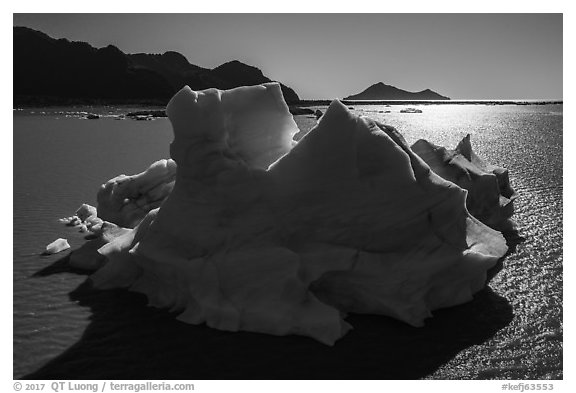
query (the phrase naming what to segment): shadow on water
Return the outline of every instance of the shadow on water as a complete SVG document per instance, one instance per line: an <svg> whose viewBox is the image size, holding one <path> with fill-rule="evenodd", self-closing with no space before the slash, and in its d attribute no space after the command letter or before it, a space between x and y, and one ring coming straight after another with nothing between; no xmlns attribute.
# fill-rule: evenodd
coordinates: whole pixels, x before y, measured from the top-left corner
<svg viewBox="0 0 576 393"><path fill-rule="evenodd" d="M44 277L60 273L73 273L81 275L86 275L92 273L89 271L81 269L77 269L70 266L70 253L58 260L52 264L34 273L31 277Z"/></svg>
<svg viewBox="0 0 576 393"><path fill-rule="evenodd" d="M203 326L190 325L178 321L168 312L148 307L145 296L122 290L99 291L91 288L90 279L86 281L69 294L71 299L92 310L91 321L80 340L71 347L36 371L24 376L25 379L247 379L415 379L429 375L465 348L484 342L509 323L513 316L511 307L505 298L498 296L488 286L474 297L473 301L464 305L436 311L423 328L414 328L393 319L381 316L351 315L347 319L355 328L331 348L308 338L296 336L279 337L245 332L223 332ZM53 267L44 269L36 275L54 274L63 271L65 262L59 260Z"/></svg>

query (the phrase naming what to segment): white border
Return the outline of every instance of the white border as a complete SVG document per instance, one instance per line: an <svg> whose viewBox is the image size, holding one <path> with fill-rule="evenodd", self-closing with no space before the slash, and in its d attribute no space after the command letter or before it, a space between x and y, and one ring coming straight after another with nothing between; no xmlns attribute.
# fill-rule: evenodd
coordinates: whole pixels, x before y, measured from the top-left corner
<svg viewBox="0 0 576 393"><path fill-rule="evenodd" d="M206 2L156 2L152 5L145 5L141 2L129 1L122 2L106 0L87 3L69 0L56 2L23 1L1 6L7 10L1 14L3 31L1 36L3 48L12 48L12 13L73 12L83 13L98 12L114 13L119 12L132 13L136 11L148 13L199 12L235 12L346 13L364 12L401 13L417 10L421 13L487 12L496 13L564 13L564 131L564 146L570 151L574 144L574 127L572 97L574 64L573 57L573 41L567 37L575 37L573 12L565 1L501 1L489 0L471 4L460 1L423 1L389 2L377 1L340 3L325 0L317 1L295 0L272 6L270 2L234 2L230 1ZM204 392L220 391L281 392L292 392L296 390L317 391L327 388L334 392L373 391L384 388L397 390L406 389L454 392L481 392L500 391L503 381L257 381L194 381L197 385L196 390ZM574 386L573 338L574 328L573 297L574 262L573 251L570 246L564 252L564 373L564 381L553 381L556 391L562 391L568 386ZM3 350L1 373L6 391L13 391L11 346L13 338L12 329L12 313L2 325ZM9 257L3 261L6 270L12 271L12 215L7 213L12 205L12 189L2 194L3 205L1 222L10 224L4 226L2 235L4 250L10 250ZM2 107L5 120L12 118L12 62L5 58L3 62L3 82ZM3 145L6 150L2 156L2 165L13 173L12 130L12 119L10 125L4 126ZM573 179L570 170L574 168L573 154L564 154L564 194L573 196ZM12 274L3 274L2 310L7 313L12 309ZM574 233L569 224L574 216L573 206L565 203L564 232L565 243L572 244ZM514 381L527 383L530 381Z"/></svg>

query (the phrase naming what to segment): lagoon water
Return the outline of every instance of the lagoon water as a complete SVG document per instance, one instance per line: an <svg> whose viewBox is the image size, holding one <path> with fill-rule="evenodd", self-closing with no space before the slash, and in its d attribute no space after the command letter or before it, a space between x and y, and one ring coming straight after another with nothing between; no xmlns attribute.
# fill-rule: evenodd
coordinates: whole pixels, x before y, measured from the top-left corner
<svg viewBox="0 0 576 393"><path fill-rule="evenodd" d="M81 203L94 204L98 186L114 175L139 173L155 160L168 157L172 131L168 119L150 121L116 120L112 115L129 112L128 108L68 108L19 110L14 112L13 328L13 378L56 379L364 379L562 379L562 281L563 243L562 104L550 105L432 105L418 106L424 113L400 113L401 106L355 105L353 111L396 127L410 144L421 138L452 148L469 132L475 152L490 163L509 168L511 183L518 193L515 216L523 242L518 244L495 270L487 286L471 303L436 312L423 328L413 328L386 317L353 315L348 318L356 328L331 349L305 337L276 337L250 333L231 333L180 323L169 312L146 307L145 297L122 290L98 292L86 285L86 272L72 271L65 265L67 252L47 257L39 255L47 244L60 237L67 238L73 250L85 242L82 233L58 223L57 219L71 215ZM302 129L313 126L315 117L297 116L296 121ZM106 115L96 120L84 120L82 110Z"/></svg>

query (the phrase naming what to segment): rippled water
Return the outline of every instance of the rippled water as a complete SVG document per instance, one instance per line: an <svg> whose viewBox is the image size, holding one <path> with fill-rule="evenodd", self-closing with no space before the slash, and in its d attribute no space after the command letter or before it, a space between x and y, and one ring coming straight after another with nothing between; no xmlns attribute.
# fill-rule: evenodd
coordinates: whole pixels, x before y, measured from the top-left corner
<svg viewBox="0 0 576 393"><path fill-rule="evenodd" d="M562 378L562 207L562 105L527 106L421 105L422 113L399 113L400 106L354 106L354 111L398 128L410 144L421 138L452 148L469 132L476 153L491 163L509 168L512 186L518 191L515 216L521 235L527 239L505 258L486 288L468 304L436 312L423 329L412 328L386 317L350 316L356 329L330 349L303 337L277 337L248 333L228 333L180 323L165 311L148 308L143 297L123 291L95 292L85 285L86 274L68 270L64 253L48 257L39 256L46 244L59 237L68 238L73 250L84 242L83 235L58 223L57 218L68 216L83 202L95 204L96 191L102 182L121 173L131 174L141 171L156 159L167 157L172 130L166 118L153 121L118 121L111 117L94 120L80 119L83 111L114 115L122 110L102 108L18 111L14 113L14 321L14 378L152 378L209 379L328 378L397 379L414 378L457 379L478 378L535 379ZM301 128L309 128L316 120L301 115L296 119Z"/></svg>

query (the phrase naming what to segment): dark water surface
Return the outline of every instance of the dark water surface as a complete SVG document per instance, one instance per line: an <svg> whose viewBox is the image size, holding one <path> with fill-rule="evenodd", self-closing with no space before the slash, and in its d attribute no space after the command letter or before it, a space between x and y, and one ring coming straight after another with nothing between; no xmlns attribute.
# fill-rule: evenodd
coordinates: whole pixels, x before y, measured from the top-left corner
<svg viewBox="0 0 576 393"><path fill-rule="evenodd" d="M477 294L471 303L435 312L424 328L413 328L386 317L352 315L348 318L355 329L331 348L304 337L276 337L252 333L230 333L178 322L168 312L147 307L145 297L122 290L98 292L86 285L86 273L70 271L66 264L67 251L50 257L38 256L47 244L59 237L67 238L73 250L84 243L83 235L58 223L57 218L71 215L82 202L94 204L98 186L113 176L140 172L157 159L168 157L171 129L168 119L149 121L115 120L111 117L88 121L62 110L15 111L14 115L14 213L13 372L14 378L59 379L271 379L408 379L419 378L446 379L562 379L562 263L563 259L562 208L562 105L525 106L427 105L420 114L399 113L400 106L355 106L354 111L398 128L410 144L421 138L452 148L469 132L476 153L491 163L509 168L512 186L518 191L515 219L525 239L498 266L486 289ZM300 128L309 128L315 120L304 115L296 118ZM111 108L91 108L90 112L108 113Z"/></svg>

